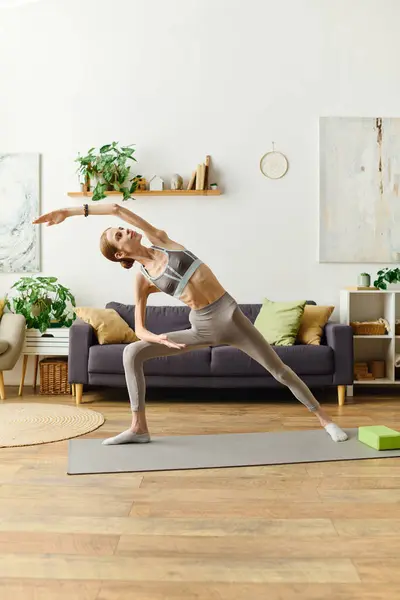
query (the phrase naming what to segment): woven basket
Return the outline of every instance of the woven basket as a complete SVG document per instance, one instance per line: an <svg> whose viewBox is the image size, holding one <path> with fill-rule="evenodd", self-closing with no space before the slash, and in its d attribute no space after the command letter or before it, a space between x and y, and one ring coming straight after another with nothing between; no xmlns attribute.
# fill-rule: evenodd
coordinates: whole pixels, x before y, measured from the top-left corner
<svg viewBox="0 0 400 600"><path fill-rule="evenodd" d="M40 366L40 394L47 395L52 395L71 394L71 388L68 382L68 358L58 357L56 358L49 358L41 360L39 364Z"/></svg>
<svg viewBox="0 0 400 600"><path fill-rule="evenodd" d="M365 322L352 322L351 324L353 331L355 335L384 335L387 333L385 325L383 323Z"/></svg>

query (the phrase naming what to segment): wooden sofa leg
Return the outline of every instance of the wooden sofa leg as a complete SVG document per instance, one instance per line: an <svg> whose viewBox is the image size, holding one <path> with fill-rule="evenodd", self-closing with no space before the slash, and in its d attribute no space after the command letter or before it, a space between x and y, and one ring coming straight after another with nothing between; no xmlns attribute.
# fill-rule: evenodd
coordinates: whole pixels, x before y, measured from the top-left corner
<svg viewBox="0 0 400 600"><path fill-rule="evenodd" d="M339 385L338 388L338 402L339 406L343 406L345 404L346 390L346 386L344 385Z"/></svg>
<svg viewBox="0 0 400 600"><path fill-rule="evenodd" d="M3 373L4 372L0 371L0 398L1 400L5 400L5 389L4 382Z"/></svg>
<svg viewBox="0 0 400 600"><path fill-rule="evenodd" d="M83 384L75 384L76 401L76 405L78 405L80 404L82 400L83 390Z"/></svg>

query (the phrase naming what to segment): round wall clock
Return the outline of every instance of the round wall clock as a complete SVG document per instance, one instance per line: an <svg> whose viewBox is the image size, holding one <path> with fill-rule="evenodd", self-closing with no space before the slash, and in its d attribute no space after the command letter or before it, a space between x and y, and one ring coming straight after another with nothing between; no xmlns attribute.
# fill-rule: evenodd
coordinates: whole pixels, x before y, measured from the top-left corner
<svg viewBox="0 0 400 600"><path fill-rule="evenodd" d="M282 152L276 151L273 142L273 150L263 155L260 161L260 169L263 174L267 177L273 179L278 179L284 176L288 169L288 161L286 157Z"/></svg>

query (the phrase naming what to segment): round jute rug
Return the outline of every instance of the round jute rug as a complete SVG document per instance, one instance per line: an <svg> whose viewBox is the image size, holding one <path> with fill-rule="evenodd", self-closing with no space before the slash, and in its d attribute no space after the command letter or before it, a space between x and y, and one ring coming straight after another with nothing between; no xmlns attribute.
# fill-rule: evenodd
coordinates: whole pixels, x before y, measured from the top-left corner
<svg viewBox="0 0 400 600"><path fill-rule="evenodd" d="M0 447L16 447L41 444L69 439L91 432L101 426L105 420L102 414L88 409L65 405L37 403L9 403L0 405Z"/></svg>

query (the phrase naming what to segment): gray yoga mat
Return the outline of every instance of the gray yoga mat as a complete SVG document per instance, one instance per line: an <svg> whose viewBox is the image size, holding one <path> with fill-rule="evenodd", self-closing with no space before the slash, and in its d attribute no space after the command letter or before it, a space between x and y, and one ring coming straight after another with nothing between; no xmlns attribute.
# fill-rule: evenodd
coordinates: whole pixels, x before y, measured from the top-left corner
<svg viewBox="0 0 400 600"><path fill-rule="evenodd" d="M68 475L84 474L174 470L282 464L400 457L400 450L376 451L357 440L358 429L345 429L350 440L340 443L334 443L323 429L315 430L257 433L154 437L151 443L110 446L103 446L100 439L74 439L69 441L68 466Z"/></svg>

